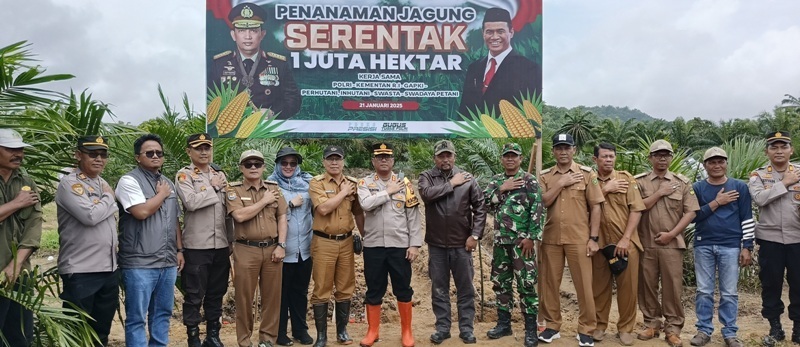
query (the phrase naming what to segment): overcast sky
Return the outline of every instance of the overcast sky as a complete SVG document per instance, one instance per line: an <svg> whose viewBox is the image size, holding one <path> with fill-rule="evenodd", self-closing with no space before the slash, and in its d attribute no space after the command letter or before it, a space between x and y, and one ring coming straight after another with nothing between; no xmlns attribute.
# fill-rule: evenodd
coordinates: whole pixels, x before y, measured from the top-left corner
<svg viewBox="0 0 800 347"><path fill-rule="evenodd" d="M668 119L697 116L714 120L751 117L762 111L771 111L787 93L800 97L800 0L693 0L629 1L544 0L544 100L551 105L570 107L581 105L610 105L637 108L653 116ZM96 99L109 103L119 119L136 124L160 114L163 110L157 95L157 84L161 84L173 105L180 107L180 96L185 91L196 109L205 110L205 0L134 1L82 0L0 0L0 47L23 39L33 43L32 50L50 73L72 73L77 78L52 86L61 91L89 89Z"/></svg>

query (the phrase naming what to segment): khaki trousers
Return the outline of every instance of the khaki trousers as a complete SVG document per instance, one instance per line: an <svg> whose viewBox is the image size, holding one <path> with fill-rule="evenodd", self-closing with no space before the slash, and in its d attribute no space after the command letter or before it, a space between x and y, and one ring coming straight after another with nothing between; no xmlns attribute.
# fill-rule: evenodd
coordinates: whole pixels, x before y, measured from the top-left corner
<svg viewBox="0 0 800 347"><path fill-rule="evenodd" d="M636 245L630 244L627 269L617 276L612 275L606 258L599 252L592 257L593 265L593 288L594 300L597 313L597 329L603 331L607 330L612 300L612 282L614 277L617 285L617 300L619 315L619 319L617 323L617 332L633 333L637 314L638 284L640 253Z"/></svg>
<svg viewBox="0 0 800 347"><path fill-rule="evenodd" d="M681 300L683 272L683 256L684 250L668 248L645 248L640 263L639 302L639 306L643 314L645 326L658 329L664 326L665 333L679 335L685 321L685 317ZM659 277L660 279L662 299L659 303ZM660 321L663 315L665 322Z"/></svg>
<svg viewBox="0 0 800 347"><path fill-rule="evenodd" d="M329 239L314 235L311 244L311 253L313 261L312 274L314 285L310 304L320 304L329 302L334 286L337 291L333 294L336 302L349 301L355 289L355 277L353 243L353 237L338 241Z"/></svg>
<svg viewBox="0 0 800 347"><path fill-rule="evenodd" d="M253 313L254 295L257 286L260 290L261 302L261 322L259 328L259 341L267 341L276 342L279 323L282 283L282 262L272 262L272 253L278 245L262 248L235 243L233 254L235 276L234 280L235 294L234 298L236 310L235 316L237 339L238 345L243 347L252 345L250 340L253 330L254 318Z"/></svg>
<svg viewBox="0 0 800 347"><path fill-rule="evenodd" d="M539 273L541 286L540 301L540 313L543 317L548 329L560 330L562 322L560 302L560 288L564 270L565 258L570 271L577 295L579 310L578 333L590 335L596 328L596 315L592 289L592 259L586 256L587 249L585 244L573 244L565 245L541 244L542 262Z"/></svg>

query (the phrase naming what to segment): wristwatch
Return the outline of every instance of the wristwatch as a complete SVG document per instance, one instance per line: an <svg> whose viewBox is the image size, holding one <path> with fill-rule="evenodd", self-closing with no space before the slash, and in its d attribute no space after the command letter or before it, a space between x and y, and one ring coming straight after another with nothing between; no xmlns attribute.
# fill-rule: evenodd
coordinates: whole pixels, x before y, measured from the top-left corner
<svg viewBox="0 0 800 347"><path fill-rule="evenodd" d="M478 241L479 239L479 237L475 235L470 236L475 240Z"/></svg>
<svg viewBox="0 0 800 347"><path fill-rule="evenodd" d="M595 241L593 242L598 242L599 240L599 236L591 236L590 235L589 240Z"/></svg>
<svg viewBox="0 0 800 347"><path fill-rule="evenodd" d="M282 248L285 249L286 247L286 243L284 242L278 242L277 245Z"/></svg>

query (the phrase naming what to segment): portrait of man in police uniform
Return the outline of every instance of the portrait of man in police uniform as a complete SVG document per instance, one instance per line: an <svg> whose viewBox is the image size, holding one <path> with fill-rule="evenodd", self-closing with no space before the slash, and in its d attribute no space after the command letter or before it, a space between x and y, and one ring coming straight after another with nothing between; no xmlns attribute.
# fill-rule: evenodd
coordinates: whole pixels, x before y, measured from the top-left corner
<svg viewBox="0 0 800 347"><path fill-rule="evenodd" d="M261 44L266 34L264 27L267 15L266 11L261 7L252 3L241 3L233 8L228 15L228 19L231 24L230 36L236 44L236 50L229 50L215 55L208 77L208 87L212 90L221 89L225 86L232 88L238 92L247 91L253 104L262 109L269 118L288 119L298 113L301 105L301 97L286 57L276 53L262 51Z"/></svg>

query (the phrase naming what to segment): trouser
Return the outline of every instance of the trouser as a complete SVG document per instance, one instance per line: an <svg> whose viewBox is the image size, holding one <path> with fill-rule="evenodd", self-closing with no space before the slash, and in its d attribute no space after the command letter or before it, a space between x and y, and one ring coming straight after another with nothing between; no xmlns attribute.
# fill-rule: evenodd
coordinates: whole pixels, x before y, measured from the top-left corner
<svg viewBox="0 0 800 347"><path fill-rule="evenodd" d="M631 242L628 252L628 266L620 275L613 276L609 268L608 260L599 252L592 257L593 267L593 293L597 315L597 330L605 331L608 326L612 300L612 281L616 281L619 319L616 325L618 332L632 333L635 326L637 313L638 287L640 252Z"/></svg>
<svg viewBox="0 0 800 347"><path fill-rule="evenodd" d="M269 341L275 344L277 337L280 312L282 277L282 262L272 262L272 252L279 246L259 247L236 243L234 247L233 255L235 276L234 281L235 292L234 296L236 311L235 315L237 339L239 346L247 347L251 345L250 339L252 335L254 322L253 306L256 288L260 289L261 305L260 315L261 319L259 330L259 341Z"/></svg>
<svg viewBox="0 0 800 347"><path fill-rule="evenodd" d="M665 333L679 335L685 323L685 317L681 299L683 275L683 256L684 250L671 248L645 248L640 260L639 277L639 305L643 314L645 327L660 329L663 324ZM661 286L661 302L659 302L659 279ZM663 316L666 322L660 321Z"/></svg>
<svg viewBox="0 0 800 347"><path fill-rule="evenodd" d="M311 299L311 305L329 303L332 292L335 286L336 291L333 295L336 302L349 301L355 289L355 274L353 244L353 237L349 237L343 240L334 240L313 235L311 245L311 252L313 260L312 275L314 286Z"/></svg>
<svg viewBox="0 0 800 347"><path fill-rule="evenodd" d="M93 319L87 322L97 334L102 346L107 345L113 318L119 305L119 294L120 270L110 272L61 274L63 288L60 298L65 301L62 307L73 308L72 304L84 311Z"/></svg>
<svg viewBox="0 0 800 347"><path fill-rule="evenodd" d="M279 328L279 334L286 334L289 319L291 319L292 335L296 337L307 334L308 326L306 322L308 302L308 291L312 270L312 257L305 260L301 260L296 263L283 263L282 289Z"/></svg>
<svg viewBox="0 0 800 347"><path fill-rule="evenodd" d="M364 273L367 286L367 291L365 297L365 303L368 305L380 305L386 292L388 284L388 278L391 277L393 292L399 302L411 302L413 295L413 290L411 286L411 277L412 273L411 264L406 258L406 248L366 247L363 252L364 260Z"/></svg>
<svg viewBox="0 0 800 347"><path fill-rule="evenodd" d="M498 309L510 312L514 306L512 285L516 277L517 289L520 299L520 306L523 314L538 315L538 295L536 291L538 272L535 255L528 258L523 257L521 248L514 244L495 245L493 249L493 257L491 273L491 279L496 297Z"/></svg>
<svg viewBox="0 0 800 347"><path fill-rule="evenodd" d="M122 275L125 288L125 310L126 314L125 327L125 340L126 346L134 347L147 346L167 346L169 338L170 321L174 303L174 290L177 274L177 266L162 268L128 268L122 269ZM149 329L149 335L145 328Z"/></svg>
<svg viewBox="0 0 800 347"><path fill-rule="evenodd" d="M558 331L561 329L562 321L560 302L560 287L562 280L565 262L566 260L576 291L579 308L578 332L582 334L591 334L596 328L596 314L592 290L592 259L586 256L587 249L586 244L568 244L562 245L542 244L541 248L542 256L542 265L540 269L540 280L542 284L542 290L540 302L540 310L547 327Z"/></svg>
<svg viewBox="0 0 800 347"><path fill-rule="evenodd" d="M738 260L740 252L739 247L724 247L717 245L709 245L705 246L695 246L694 251L695 270L697 285L695 306L697 317L696 327L698 331L702 331L709 335L713 333L714 327L712 323L712 319L714 308L714 295L717 276L719 276L719 285L720 297L718 313L720 322L723 326L722 331L723 338L730 338L735 337L738 330L737 322L738 308L738 289L739 267Z"/></svg>
<svg viewBox="0 0 800 347"><path fill-rule="evenodd" d="M759 253L759 264L760 268L759 277L762 287L762 316L767 319L779 318L784 311L784 304L781 298L785 274L789 287L789 300L788 315L790 320L797 322L800 318L800 263L796 258L800 252L800 243L792 244L783 244L759 239L757 242L760 246Z"/></svg>
<svg viewBox="0 0 800 347"><path fill-rule="evenodd" d="M431 294L433 311L436 319L435 326L436 331L449 332L451 327L451 310L449 290L451 273L456 286L457 296L457 307L459 319L459 329L461 333L473 332L474 328L475 304L474 306L475 292L473 283L474 269L472 254L463 247L445 248L429 245L429 274L432 286Z"/></svg>
<svg viewBox="0 0 800 347"><path fill-rule="evenodd" d="M213 249L198 250L184 249L185 264L181 274L181 283L185 293L183 307L183 324L189 326L198 325L202 320L199 308L203 307L206 321L219 321L222 313L222 302L228 287L228 278L230 270L229 248Z"/></svg>
<svg viewBox="0 0 800 347"><path fill-rule="evenodd" d="M0 297L0 330L9 344L7 346L15 347L20 346L30 346L33 341L33 315L32 311L26 309L19 304L5 297ZM23 291L32 292L32 288L24 288L20 286L21 281L18 280L14 287L18 291Z"/></svg>

